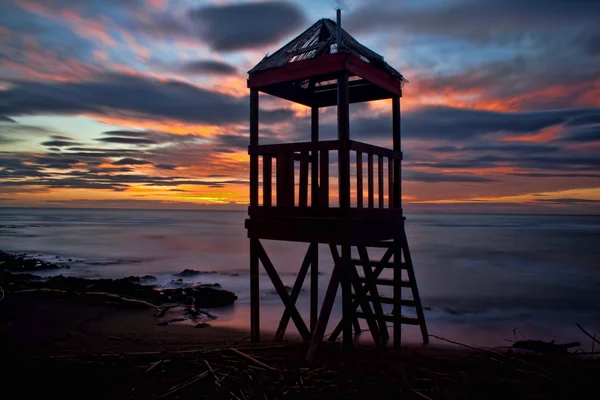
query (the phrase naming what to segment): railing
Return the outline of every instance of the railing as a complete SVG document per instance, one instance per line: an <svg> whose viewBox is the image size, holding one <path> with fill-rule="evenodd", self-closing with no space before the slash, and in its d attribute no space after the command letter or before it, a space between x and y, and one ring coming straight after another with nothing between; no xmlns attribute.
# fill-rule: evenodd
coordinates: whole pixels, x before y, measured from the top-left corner
<svg viewBox="0 0 600 400"><path fill-rule="evenodd" d="M291 217L334 217L346 216L352 218L401 218L400 179L395 179L395 175L400 175L401 152L385 148L354 141L331 140L327 141L252 146L248 149L250 156L258 158L257 165L259 181L250 183L258 186L255 190L258 194L250 206L250 216ZM350 185L343 185L349 189L346 193L339 192L339 174L331 169L337 167L335 160L340 152L349 151ZM349 198L350 207L346 209L340 208L340 199L343 195ZM332 172L336 175L332 180Z"/></svg>

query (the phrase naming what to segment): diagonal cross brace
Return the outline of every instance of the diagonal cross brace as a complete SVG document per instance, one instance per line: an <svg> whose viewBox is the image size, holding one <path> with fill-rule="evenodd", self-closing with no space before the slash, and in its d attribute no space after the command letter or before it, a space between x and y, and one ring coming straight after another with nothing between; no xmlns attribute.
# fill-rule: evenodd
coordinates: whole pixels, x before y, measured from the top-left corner
<svg viewBox="0 0 600 400"><path fill-rule="evenodd" d="M384 264L388 262L394 254L394 248L388 248L388 249L380 260L379 264L376 268L371 275L372 281L366 281L360 291L356 291L354 301L352 305L356 309L366 297L371 287L376 285L374 280L378 278L381 273L384 269ZM343 320L339 323L331 334L329 340L331 341L335 341L341 332L343 328Z"/></svg>
<svg viewBox="0 0 600 400"><path fill-rule="evenodd" d="M298 274L290 295L290 301L292 305L295 305L298 298L307 273L312 261L314 253L316 252L317 247L313 242L309 246ZM282 317L276 333L276 340L280 341L282 340L288 325L291 315L290 309L286 308Z"/></svg>
<svg viewBox="0 0 600 400"><path fill-rule="evenodd" d="M296 326L303 340L308 341L311 339L311 335L301 316L286 290L285 287L261 243L258 241L257 245L258 255L275 288L284 304Z"/></svg>
<svg viewBox="0 0 600 400"><path fill-rule="evenodd" d="M366 320L374 340L378 346L382 343L380 339L380 331L369 303L365 296L359 303L365 315ZM358 274L353 266L347 265L342 265L343 268L349 268L351 278L351 282L356 294L363 288L358 281ZM335 262L340 262L340 256L335 245L330 245L330 249ZM344 324L353 322L356 318L348 318L351 316L344 315L339 325L341 325L343 330ZM358 308L353 305L352 311Z"/></svg>

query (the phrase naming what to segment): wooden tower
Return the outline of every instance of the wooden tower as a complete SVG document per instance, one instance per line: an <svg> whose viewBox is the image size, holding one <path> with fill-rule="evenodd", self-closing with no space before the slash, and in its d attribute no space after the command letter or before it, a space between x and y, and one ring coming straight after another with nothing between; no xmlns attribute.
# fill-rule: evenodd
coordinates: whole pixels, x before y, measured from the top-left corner
<svg viewBox="0 0 600 400"><path fill-rule="evenodd" d="M333 341L343 332L343 348L352 349L354 332L360 329L359 319L365 319L377 347L383 347L389 338L387 322L392 322L394 348L399 350L402 324L419 325L424 343L429 340L405 232L401 200L401 159L400 102L404 77L384 61L383 57L363 46L340 27L340 15L338 9L338 22L323 18L275 53L266 57L249 72L248 85L250 89L250 207L246 226L250 243L251 314L251 339L256 342L260 339L259 307L259 263L264 267L285 306L276 337L282 339L290 319L294 322L302 338L311 344L306 360L313 361L323 339L339 285L342 297L342 319L329 338ZM311 107L311 140L307 142L259 145L259 91ZM350 140L349 104L391 98L393 150ZM260 239L301 242L308 243L308 248L291 293L287 292ZM317 250L319 245L329 246L334 264L324 299L320 307L317 288L318 263ZM319 108L337 105L337 140L319 140ZM310 322L308 327L295 305L310 266L311 274ZM337 176L329 173L330 156L337 151ZM379 291L386 286L392 287L390 296L382 296ZM414 309L414 317L402 316L402 309ZM384 254L380 259L370 258L377 249ZM402 298L403 288L411 293L410 298ZM380 278L383 271L390 272L391 278ZM337 200L330 191L330 186L337 190ZM366 196L364 192L364 169L366 169ZM391 312L385 315L384 308L389 305ZM276 191L273 197L273 178Z"/></svg>

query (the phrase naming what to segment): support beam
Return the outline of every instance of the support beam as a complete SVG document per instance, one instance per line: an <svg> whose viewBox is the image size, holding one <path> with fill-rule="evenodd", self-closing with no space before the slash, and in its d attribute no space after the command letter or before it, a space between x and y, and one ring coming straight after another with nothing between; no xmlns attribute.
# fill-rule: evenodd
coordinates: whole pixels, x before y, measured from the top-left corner
<svg viewBox="0 0 600 400"><path fill-rule="evenodd" d="M350 163L349 122L348 71L343 71L339 74L338 81L338 102L337 109L338 139L340 142L340 147L338 151L339 199L340 209L345 210L350 209Z"/></svg>
<svg viewBox="0 0 600 400"><path fill-rule="evenodd" d="M258 256L260 259L276 290L284 304L296 326L303 340L309 341L311 337L310 333L295 305L291 301L290 296L287 291L271 261L259 240L257 240L257 246Z"/></svg>
<svg viewBox="0 0 600 400"><path fill-rule="evenodd" d="M401 152L401 131L400 125L401 121L400 106L400 97L392 97L392 111L393 147L393 151ZM393 197L394 201L394 208L402 208L401 199L401 160L397 159L394 162L394 193Z"/></svg>
<svg viewBox="0 0 600 400"><path fill-rule="evenodd" d="M250 239L250 289L251 293L250 297L251 319L251 342L260 342L260 316L259 312L260 308L259 279L259 266L258 247L259 239Z"/></svg>
<svg viewBox="0 0 600 400"><path fill-rule="evenodd" d="M311 110L311 181L311 207L318 207L319 189L319 161L318 154L319 132L319 107L312 107Z"/></svg>
<svg viewBox="0 0 600 400"><path fill-rule="evenodd" d="M383 309L378 290L376 285L371 285L369 290L373 305L373 310L378 323L382 342L388 339L389 335L384 317ZM367 250L365 246L357 246L359 257L363 265L363 269L364 275L367 281L374 282L376 278L373 276L373 272L370 265L371 264Z"/></svg>
<svg viewBox="0 0 600 400"><path fill-rule="evenodd" d="M296 279L290 295L290 303L295 305L303 284L315 250L316 244L311 243L308 248ZM280 341L282 340L288 325L291 315L290 309L286 308L280 321L280 323L276 332L276 340Z"/></svg>
<svg viewBox="0 0 600 400"><path fill-rule="evenodd" d="M312 338L310 347L306 359L307 362L312 364L315 361L317 352L320 346L324 336L325 330L329 321L333 304L335 299L340 281L340 277L342 268L341 262L337 262L334 266L325 296L321 308L319 316Z"/></svg>
<svg viewBox="0 0 600 400"><path fill-rule="evenodd" d="M250 91L250 147L259 146L259 93L257 89L253 88ZM259 180L259 161L257 155L250 155L250 206L258 206Z"/></svg>
<svg viewBox="0 0 600 400"><path fill-rule="evenodd" d="M377 279L381 273L385 268L386 263L390 260L394 253L394 249L389 247L377 265L376 269L373 272L371 278L373 280L365 282L365 283L360 290L356 290L354 301L352 306L355 310L362 302L366 300L366 297L372 285L376 285L375 279ZM344 326L343 319L336 327L329 337L329 341L335 341L339 335L342 331Z"/></svg>
<svg viewBox="0 0 600 400"><path fill-rule="evenodd" d="M393 347L396 351L400 350L401 344L401 320L402 316L401 311L402 285L402 277L401 254L402 250L400 241L396 239L393 244L394 250L394 259L393 282L393 297L394 301L393 316Z"/></svg>
<svg viewBox="0 0 600 400"><path fill-rule="evenodd" d="M346 352L352 351L353 343L352 324L350 323L356 321L355 310L352 306L351 277L351 268L354 269L354 267L350 265L350 259L351 257L350 252L351 250L349 245L342 245L342 253L340 262L342 266L341 282L342 292L342 315L346 322L343 329L343 347Z"/></svg>
<svg viewBox="0 0 600 400"><path fill-rule="evenodd" d="M319 299L318 288L319 263L318 262L318 242L313 242L312 244L314 248L311 264L311 285L310 308L310 330L312 335L314 335L317 322L318 312L318 303Z"/></svg>

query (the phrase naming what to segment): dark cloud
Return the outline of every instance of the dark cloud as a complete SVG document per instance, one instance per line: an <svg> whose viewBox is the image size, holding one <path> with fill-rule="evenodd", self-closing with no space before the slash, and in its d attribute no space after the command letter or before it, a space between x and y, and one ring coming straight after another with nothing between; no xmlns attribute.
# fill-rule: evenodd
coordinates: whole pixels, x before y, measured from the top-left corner
<svg viewBox="0 0 600 400"><path fill-rule="evenodd" d="M409 170L405 170L403 177L404 180L408 181L429 182L465 182L463 183L475 182L479 183L486 182L496 182L496 180L482 176L453 173L441 173Z"/></svg>
<svg viewBox="0 0 600 400"><path fill-rule="evenodd" d="M568 130L567 134L558 140L562 142L600 142L600 125L595 125L593 126L583 126L573 129Z"/></svg>
<svg viewBox="0 0 600 400"><path fill-rule="evenodd" d="M600 115L600 109L573 109L525 112L499 112L438 106L428 106L404 114L402 120L402 138L431 140L432 139L467 139L495 133L514 134L522 134L535 132L545 128L565 123L572 119L582 116ZM391 116L386 115L375 118L353 118L351 122L351 138L391 138L392 126ZM322 131L327 135L336 136L336 127L334 123L322 124Z"/></svg>
<svg viewBox="0 0 600 400"><path fill-rule="evenodd" d="M137 165L152 164L148 161L140 159L128 158L124 158L119 160L112 163L114 165Z"/></svg>
<svg viewBox="0 0 600 400"><path fill-rule="evenodd" d="M94 140L101 141L106 143L129 144L154 144L157 142L153 140L145 138L122 137L107 137L105 138L97 138Z"/></svg>
<svg viewBox="0 0 600 400"><path fill-rule="evenodd" d="M224 5L205 7L190 11L189 16L197 28L201 38L214 49L220 51L229 51L256 48L275 43L286 35L296 32L301 26L304 21L304 16L301 10L292 3L280 1L270 1L245 4Z"/></svg>
<svg viewBox="0 0 600 400"><path fill-rule="evenodd" d="M167 170L173 170L177 168L177 166L176 165L168 164L155 164L154 166L157 168Z"/></svg>
<svg viewBox="0 0 600 400"><path fill-rule="evenodd" d="M192 9L182 16L177 16L170 14L155 15L150 18L135 19L129 22L130 27L153 37L176 37L194 40L207 45L217 51L232 51L259 48L276 43L288 35L295 33L300 29L305 20L303 12L295 5L286 1L267 1L242 4L214 5Z"/></svg>
<svg viewBox="0 0 600 400"><path fill-rule="evenodd" d="M153 134L153 132L145 131L131 131L116 130L112 131L106 131L101 133L104 135L114 136L129 137L145 137L149 136Z"/></svg>
<svg viewBox="0 0 600 400"><path fill-rule="evenodd" d="M476 41L486 41L504 35L512 36L539 30L556 31L566 27L571 29L574 25L593 27L597 25L597 15L600 15L600 1L574 1L566 2L562 0L490 0L486 1L468 0L441 3L434 6L410 7L404 2L392 3L388 1L378 0L353 10L345 19L345 24L351 31L362 32L372 31L385 32L407 32L464 38Z"/></svg>
<svg viewBox="0 0 600 400"><path fill-rule="evenodd" d="M213 60L196 60L187 62L178 69L183 73L192 74L222 75L232 75L237 73L237 68L230 64L224 62Z"/></svg>
<svg viewBox="0 0 600 400"><path fill-rule="evenodd" d="M161 81L149 78L114 74L100 77L96 81L76 82L17 82L11 89L0 91L0 115L27 115L44 114L75 115L83 113L116 116L122 114L128 116L134 114L146 119L160 120L165 119L211 124L246 123L249 115L249 102L247 97L238 98L204 89L178 81ZM290 109L261 110L262 122L271 123L291 118L294 114Z"/></svg>
<svg viewBox="0 0 600 400"><path fill-rule="evenodd" d="M56 139L57 140L53 140L42 142L41 144L48 147L64 147L77 145L78 143L73 141Z"/></svg>
<svg viewBox="0 0 600 400"><path fill-rule="evenodd" d="M600 205L600 200L587 199L569 198L555 198L553 199L535 199L535 202L549 204L565 205L580 204L589 204L593 205L596 204Z"/></svg>

